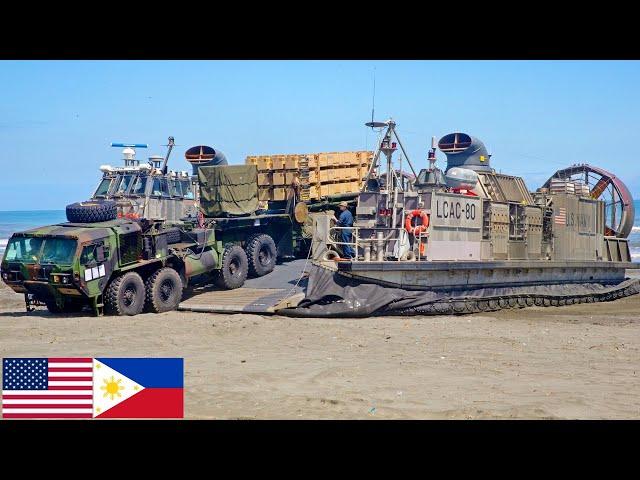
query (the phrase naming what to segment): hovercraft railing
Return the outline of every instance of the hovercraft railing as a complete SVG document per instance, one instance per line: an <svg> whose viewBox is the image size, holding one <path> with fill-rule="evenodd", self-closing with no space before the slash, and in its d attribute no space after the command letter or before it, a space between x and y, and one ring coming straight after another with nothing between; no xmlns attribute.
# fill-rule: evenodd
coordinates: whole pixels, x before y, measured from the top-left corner
<svg viewBox="0 0 640 480"><path fill-rule="evenodd" d="M375 249L376 257L374 261L408 261L412 260L421 261L427 260L420 246L424 245L429 236L428 232L419 231L414 240L418 244L417 255L412 248L404 254L405 258L397 258L386 254L389 250L389 244L400 241L402 232L406 233L405 229L401 227L392 228L390 227L360 227L356 226L346 227L342 227L334 226L329 228L326 244L331 247L342 246L352 246L355 256L350 261L362 261L367 262L372 261L373 250ZM334 234L339 233L344 230L351 230L353 242L345 242L334 239ZM372 230L384 234L373 238L363 238L359 235L360 230ZM358 254L360 247L363 251L363 255ZM390 232L384 236L385 231Z"/></svg>

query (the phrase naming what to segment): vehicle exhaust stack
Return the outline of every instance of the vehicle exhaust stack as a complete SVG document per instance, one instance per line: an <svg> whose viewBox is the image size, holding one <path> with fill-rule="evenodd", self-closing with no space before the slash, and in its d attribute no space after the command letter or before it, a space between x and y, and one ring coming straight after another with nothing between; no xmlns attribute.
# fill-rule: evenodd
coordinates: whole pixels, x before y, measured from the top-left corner
<svg viewBox="0 0 640 480"><path fill-rule="evenodd" d="M464 133L457 132L446 135L439 140L438 146L442 152L446 154L447 158L447 167L445 172L452 168L457 167L473 170L477 172L492 172L489 160L490 157L484 144L478 139L470 136Z"/></svg>
<svg viewBox="0 0 640 480"><path fill-rule="evenodd" d="M198 168L204 166L213 166L228 165L226 157L221 151L218 151L209 146L202 145L189 148L185 153L185 158L193 167L193 175L198 175Z"/></svg>

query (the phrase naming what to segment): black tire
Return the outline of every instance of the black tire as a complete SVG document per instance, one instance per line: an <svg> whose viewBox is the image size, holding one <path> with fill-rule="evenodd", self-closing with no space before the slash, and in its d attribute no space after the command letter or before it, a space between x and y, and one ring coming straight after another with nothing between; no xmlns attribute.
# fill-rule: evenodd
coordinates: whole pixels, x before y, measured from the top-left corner
<svg viewBox="0 0 640 480"><path fill-rule="evenodd" d="M219 272L215 277L216 285L222 288L229 289L235 289L241 287L244 283L247 277L248 271L248 260L245 252L239 245L231 245L226 247L222 255L221 268Z"/></svg>
<svg viewBox="0 0 640 480"><path fill-rule="evenodd" d="M264 234L258 234L249 238L246 244L246 253L248 260L248 270L250 275L254 277L261 277L271 272L275 268L277 257L277 249L274 241L271 236Z"/></svg>
<svg viewBox="0 0 640 480"><path fill-rule="evenodd" d="M83 307L83 304L79 302L71 300L66 300L62 308L57 305L55 301L50 301L46 302L47 309L51 313L57 314L64 313L76 313L82 311Z"/></svg>
<svg viewBox="0 0 640 480"><path fill-rule="evenodd" d="M142 312L145 305L145 286L143 281L139 274L135 272L129 272L114 279L107 289L105 299L105 309L106 313L119 316L130 315L136 315Z"/></svg>
<svg viewBox="0 0 640 480"><path fill-rule="evenodd" d="M171 228L164 230L165 234L166 232L167 242L169 244L181 243L181 233L180 229L176 228Z"/></svg>
<svg viewBox="0 0 640 480"><path fill-rule="evenodd" d="M183 284L179 274L173 268L162 268L149 277L145 282L146 300L146 310L151 312L158 313L175 310L179 304L182 298L183 288Z"/></svg>
<svg viewBox="0 0 640 480"><path fill-rule="evenodd" d="M58 304L54 301L45 301L47 309L50 313L56 314L63 313L63 309L57 305Z"/></svg>
<svg viewBox="0 0 640 480"><path fill-rule="evenodd" d="M107 221L115 219L117 216L116 202L109 200L90 200L83 202L77 202L66 206L66 215L69 222L82 223L93 223Z"/></svg>

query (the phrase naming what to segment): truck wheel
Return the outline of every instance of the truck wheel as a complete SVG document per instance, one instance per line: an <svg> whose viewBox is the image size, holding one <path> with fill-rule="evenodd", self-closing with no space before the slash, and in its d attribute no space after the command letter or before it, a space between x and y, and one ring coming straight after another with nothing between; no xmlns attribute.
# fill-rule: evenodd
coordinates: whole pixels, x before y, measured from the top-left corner
<svg viewBox="0 0 640 480"><path fill-rule="evenodd" d="M116 202L109 200L91 200L83 202L77 202L66 206L66 215L69 222L84 223L91 223L107 221L115 219L117 216L117 211Z"/></svg>
<svg viewBox="0 0 640 480"><path fill-rule="evenodd" d="M63 309L59 307L55 301L47 301L46 304L47 310L51 313L58 314L63 312Z"/></svg>
<svg viewBox="0 0 640 480"><path fill-rule="evenodd" d="M251 276L260 277L270 273L275 268L277 256L277 249L274 241L271 236L264 234L259 234L249 238L246 245L246 251L248 262L249 273Z"/></svg>
<svg viewBox="0 0 640 480"><path fill-rule="evenodd" d="M107 313L120 316L127 315L136 315L142 312L145 305L145 288L143 280L137 272L129 272L114 279L107 289L105 300L105 309Z"/></svg>
<svg viewBox="0 0 640 480"><path fill-rule="evenodd" d="M151 312L158 313L169 311L176 309L182 298L183 288L183 283L178 273L173 268L162 268L149 277L145 283L146 289L146 309Z"/></svg>
<svg viewBox="0 0 640 480"><path fill-rule="evenodd" d="M222 256L221 268L215 280L217 285L222 288L229 289L233 289L241 287L246 279L248 271L248 260L245 251L238 245L226 246Z"/></svg>

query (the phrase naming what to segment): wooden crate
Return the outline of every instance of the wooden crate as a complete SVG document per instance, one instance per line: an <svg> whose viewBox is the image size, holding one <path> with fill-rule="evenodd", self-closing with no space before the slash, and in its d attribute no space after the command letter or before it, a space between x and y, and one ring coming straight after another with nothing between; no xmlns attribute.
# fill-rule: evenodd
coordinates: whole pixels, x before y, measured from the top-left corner
<svg viewBox="0 0 640 480"><path fill-rule="evenodd" d="M272 189L270 188L259 188L258 191L258 199L261 201L267 201L272 200Z"/></svg>
<svg viewBox="0 0 640 480"><path fill-rule="evenodd" d="M320 170L318 177L321 183L330 182L334 181L336 176L336 169L322 169L324 170Z"/></svg>
<svg viewBox="0 0 640 480"><path fill-rule="evenodd" d="M284 187L277 187L273 189L272 198L272 200L277 201L279 201L286 200L289 189L290 188Z"/></svg>
<svg viewBox="0 0 640 480"><path fill-rule="evenodd" d="M359 166L360 162L360 159L359 152L349 152L349 154L347 160L347 166L353 167L354 166Z"/></svg>
<svg viewBox="0 0 640 480"><path fill-rule="evenodd" d="M331 152L327 153L320 153L318 159L319 167L324 168L335 167L340 166L339 161L339 156L337 152Z"/></svg>
<svg viewBox="0 0 640 480"><path fill-rule="evenodd" d="M283 155L275 155L277 156L272 156L272 169L275 170L283 170L285 169L286 157Z"/></svg>
<svg viewBox="0 0 640 480"><path fill-rule="evenodd" d="M286 171L285 174L285 180L287 185L291 185L295 182L296 178L299 178L299 173L296 169L291 171Z"/></svg>
<svg viewBox="0 0 640 480"><path fill-rule="evenodd" d="M286 182L285 172L283 171L274 171L272 174L272 184L275 185L284 185L288 182Z"/></svg>
<svg viewBox="0 0 640 480"><path fill-rule="evenodd" d="M325 197L329 195L330 195L330 184L321 184L323 185L319 185L317 189L318 192L320 197Z"/></svg>
<svg viewBox="0 0 640 480"><path fill-rule="evenodd" d="M308 164L310 169L314 169L319 168L319 155L317 154L307 154L308 160Z"/></svg>
<svg viewBox="0 0 640 480"><path fill-rule="evenodd" d="M272 162L271 157L266 156L268 157L260 157L256 158L256 163L255 163L258 169L258 171L270 171L272 168Z"/></svg>
<svg viewBox="0 0 640 480"><path fill-rule="evenodd" d="M272 184L272 176L271 172L259 172L258 175L258 185L261 186L268 186Z"/></svg>
<svg viewBox="0 0 640 480"><path fill-rule="evenodd" d="M319 182L319 175L318 171L314 170L310 170L309 173L309 182L310 184L314 184Z"/></svg>
<svg viewBox="0 0 640 480"><path fill-rule="evenodd" d="M300 162L300 155L291 155L286 157L285 162L285 169L288 170L298 170L300 167L299 160Z"/></svg>
<svg viewBox="0 0 640 480"><path fill-rule="evenodd" d="M349 182L346 193L358 193L360 190L361 184L362 183L358 180L350 182Z"/></svg>

